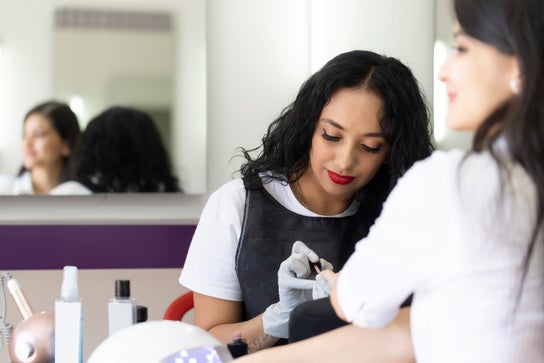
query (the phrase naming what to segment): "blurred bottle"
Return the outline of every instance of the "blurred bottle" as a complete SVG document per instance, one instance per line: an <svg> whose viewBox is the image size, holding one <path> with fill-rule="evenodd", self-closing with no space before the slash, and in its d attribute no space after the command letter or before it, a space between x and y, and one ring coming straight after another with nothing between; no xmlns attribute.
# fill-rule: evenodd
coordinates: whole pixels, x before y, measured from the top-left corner
<svg viewBox="0 0 544 363"><path fill-rule="evenodd" d="M134 324L137 320L137 307L136 300L130 296L130 280L115 280L115 296L109 300L108 307L108 318L109 334L110 336L121 329Z"/></svg>
<svg viewBox="0 0 544 363"><path fill-rule="evenodd" d="M248 346L247 342L243 339L242 338L241 333L237 332L233 334L233 340L232 342L227 344L227 347L233 358L236 358L248 354Z"/></svg>
<svg viewBox="0 0 544 363"><path fill-rule="evenodd" d="M144 322L148 320L148 310L146 306L138 305L137 306L137 318L136 322L139 323Z"/></svg>

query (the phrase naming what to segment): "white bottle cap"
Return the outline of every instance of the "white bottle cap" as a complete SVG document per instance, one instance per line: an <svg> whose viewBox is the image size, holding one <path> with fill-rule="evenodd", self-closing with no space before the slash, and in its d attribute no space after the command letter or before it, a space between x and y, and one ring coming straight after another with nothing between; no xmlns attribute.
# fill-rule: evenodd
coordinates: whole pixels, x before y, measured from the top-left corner
<svg viewBox="0 0 544 363"><path fill-rule="evenodd" d="M65 266L63 270L63 281L61 287L61 298L67 300L78 299L78 288L77 273L78 269L74 266Z"/></svg>

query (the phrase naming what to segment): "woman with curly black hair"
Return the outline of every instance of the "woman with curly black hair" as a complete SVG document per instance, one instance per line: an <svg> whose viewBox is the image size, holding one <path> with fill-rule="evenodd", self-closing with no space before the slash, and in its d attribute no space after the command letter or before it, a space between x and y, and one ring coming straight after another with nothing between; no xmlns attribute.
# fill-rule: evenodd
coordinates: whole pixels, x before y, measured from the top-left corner
<svg viewBox="0 0 544 363"><path fill-rule="evenodd" d="M289 313L308 298L304 290L318 288L315 280L304 286L292 284L291 274L303 277L311 273L308 262L321 262L321 268L341 268L353 250L354 244L368 233L368 229L380 212L382 204L399 177L415 162L430 155L433 150L427 105L416 80L410 70L398 60L366 51L352 51L336 56L303 84L296 98L269 127L258 149L240 149L247 162L241 167L241 178L227 183L212 194L202 213L179 282L195 292L195 324L209 331L224 343L231 341L234 332L240 332L248 342L250 351L255 351L278 343L279 338L288 338ZM254 158L250 155L259 150L259 154Z"/></svg>
<svg viewBox="0 0 544 363"><path fill-rule="evenodd" d="M152 119L145 113L134 108L115 106L106 110L91 120L82 134L71 161L69 168L69 177L71 181L76 181L88 188L94 193L121 192L179 192L178 178L173 173L169 156L162 142L161 137Z"/></svg>

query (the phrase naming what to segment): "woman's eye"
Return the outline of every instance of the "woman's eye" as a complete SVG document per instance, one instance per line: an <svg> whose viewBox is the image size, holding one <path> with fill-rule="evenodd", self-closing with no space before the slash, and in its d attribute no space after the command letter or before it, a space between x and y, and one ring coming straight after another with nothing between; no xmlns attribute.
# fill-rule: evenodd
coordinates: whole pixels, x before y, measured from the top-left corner
<svg viewBox="0 0 544 363"><path fill-rule="evenodd" d="M379 154L382 148L381 146L375 148L367 146L367 145L362 144L361 147L364 151L374 154Z"/></svg>
<svg viewBox="0 0 544 363"><path fill-rule="evenodd" d="M466 53L469 50L466 47L462 46L454 46L454 51L460 54Z"/></svg>
<svg viewBox="0 0 544 363"><path fill-rule="evenodd" d="M336 142L340 140L340 138L338 137L332 136L326 133L325 129L322 129L322 136L325 140L333 142Z"/></svg>

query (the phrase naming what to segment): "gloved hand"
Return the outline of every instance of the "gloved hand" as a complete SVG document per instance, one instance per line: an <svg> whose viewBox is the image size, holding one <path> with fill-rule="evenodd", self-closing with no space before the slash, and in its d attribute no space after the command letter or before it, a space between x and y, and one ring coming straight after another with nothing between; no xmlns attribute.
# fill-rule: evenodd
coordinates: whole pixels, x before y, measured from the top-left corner
<svg viewBox="0 0 544 363"><path fill-rule="evenodd" d="M314 300L330 296L331 290L329 283L319 274L316 277L316 283L312 290L312 299ZM329 262L323 259L320 259L321 267L321 271L329 270L333 271L333 265Z"/></svg>
<svg viewBox="0 0 544 363"><path fill-rule="evenodd" d="M288 338L288 324L291 311L300 304L311 299L310 291L314 288L316 281L312 279L305 279L311 275L311 271L309 262L318 262L319 258L316 253L309 248L301 241L296 241L293 245L291 255L284 261L281 264L278 271L278 282L279 302L271 305L266 309L263 315L263 325L265 333L272 336L280 338Z"/></svg>

